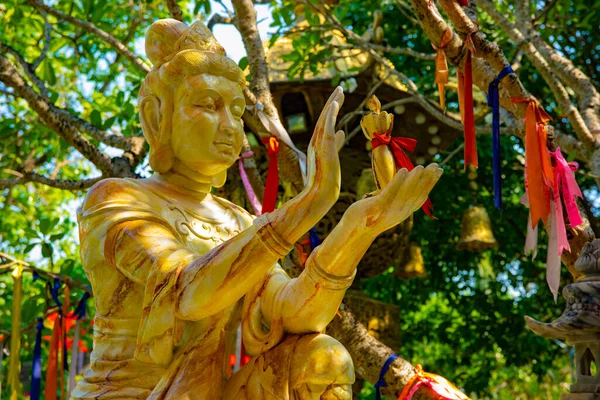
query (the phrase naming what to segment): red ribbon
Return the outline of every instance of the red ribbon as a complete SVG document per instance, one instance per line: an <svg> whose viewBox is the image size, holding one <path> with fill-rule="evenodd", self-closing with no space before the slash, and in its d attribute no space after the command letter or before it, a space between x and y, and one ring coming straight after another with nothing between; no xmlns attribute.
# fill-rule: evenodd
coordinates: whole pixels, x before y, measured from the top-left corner
<svg viewBox="0 0 600 400"><path fill-rule="evenodd" d="M459 4L464 7L468 7L469 5L468 0L459 0Z"/></svg>
<svg viewBox="0 0 600 400"><path fill-rule="evenodd" d="M263 140L263 144L267 145L268 151L269 164L263 197L262 214L273 211L275 208L279 184L277 154L279 151L279 143L275 137L272 136L268 139Z"/></svg>
<svg viewBox="0 0 600 400"><path fill-rule="evenodd" d="M478 168L478 161L475 131L473 104L472 77L472 55L475 51L471 36L473 33L469 33L465 40L467 51L464 68L464 73L458 72L458 80L459 102L464 129L464 138L465 142L464 151L464 156L465 168L470 164Z"/></svg>
<svg viewBox="0 0 600 400"><path fill-rule="evenodd" d="M381 134L375 133L371 142L373 150L379 146L384 145L388 146L392 153L396 164L396 168L406 168L410 173L414 168L414 166L404 151L404 149L408 151L413 152L415 149L417 142L415 139L403 137L393 137L388 133ZM434 218L432 214L432 204L429 197L422 206L423 211L431 218Z"/></svg>

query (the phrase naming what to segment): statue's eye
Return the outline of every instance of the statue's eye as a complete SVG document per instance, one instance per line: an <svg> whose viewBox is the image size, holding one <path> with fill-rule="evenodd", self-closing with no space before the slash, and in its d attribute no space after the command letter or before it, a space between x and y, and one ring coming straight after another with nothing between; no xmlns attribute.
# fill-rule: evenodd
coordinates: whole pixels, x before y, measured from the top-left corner
<svg viewBox="0 0 600 400"><path fill-rule="evenodd" d="M197 106L210 111L215 111L216 109L216 103L214 99L210 97L206 97L195 104Z"/></svg>

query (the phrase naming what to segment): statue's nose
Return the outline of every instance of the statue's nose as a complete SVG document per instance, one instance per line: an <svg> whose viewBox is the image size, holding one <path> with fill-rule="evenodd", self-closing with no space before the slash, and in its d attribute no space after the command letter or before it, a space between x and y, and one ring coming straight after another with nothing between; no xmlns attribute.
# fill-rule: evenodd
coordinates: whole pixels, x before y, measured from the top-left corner
<svg viewBox="0 0 600 400"><path fill-rule="evenodd" d="M223 123L220 124L220 129L221 131L229 136L233 136L233 135L235 132L235 128L233 125L233 124L223 122Z"/></svg>

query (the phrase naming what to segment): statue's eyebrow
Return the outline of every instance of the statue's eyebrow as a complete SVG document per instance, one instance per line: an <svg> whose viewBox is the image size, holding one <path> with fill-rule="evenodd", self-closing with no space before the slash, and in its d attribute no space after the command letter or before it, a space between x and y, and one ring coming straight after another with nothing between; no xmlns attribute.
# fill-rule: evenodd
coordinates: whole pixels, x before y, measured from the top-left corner
<svg viewBox="0 0 600 400"><path fill-rule="evenodd" d="M190 97L191 99L195 99L201 97L205 97L208 95L215 97L215 99L218 99L222 97L220 93L217 91L211 88L204 88L202 89L190 91Z"/></svg>

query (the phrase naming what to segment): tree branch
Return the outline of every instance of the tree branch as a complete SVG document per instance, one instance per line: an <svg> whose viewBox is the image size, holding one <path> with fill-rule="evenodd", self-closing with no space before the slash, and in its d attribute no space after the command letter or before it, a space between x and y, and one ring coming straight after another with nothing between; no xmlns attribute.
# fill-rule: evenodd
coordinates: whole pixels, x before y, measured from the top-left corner
<svg viewBox="0 0 600 400"><path fill-rule="evenodd" d="M117 135L111 134L104 130L100 129L88 122L78 117L73 115L67 111L56 106L48 101L46 96L43 100L51 111L58 114L72 125L76 129L80 132L84 132L88 134L93 138L109 146L125 150L127 152L131 153L133 165L137 165L142 160L145 155L144 146L145 141L143 136L133 136L129 138ZM0 42L0 48L10 48L10 51L16 58L25 62L21 55L9 46L5 45ZM14 96L16 94L10 93ZM17 90L14 86L13 89ZM25 86L28 86L23 82Z"/></svg>
<svg viewBox="0 0 600 400"><path fill-rule="evenodd" d="M495 43L485 40L481 34L475 34L473 37L478 56L473 59L473 83L487 94L490 83L503 68L509 64L500 47ZM524 131L522 123L518 121L525 117L526 104L512 104L511 97L531 97L524 87L516 74L510 74L500 82L500 102L503 108L514 115L519 126L513 126L509 131L517 133L519 137L524 138ZM421 27L433 43L440 43L443 33L450 27L442 18L434 3L427 0L411 0L415 14L419 20ZM589 152L580 141L571 136L555 131L553 127L549 127L555 137L556 143L569 152L575 150L582 161L589 161ZM465 55L464 43L460 36L455 34L445 50L446 55L450 62L458 68L462 69ZM468 32L475 27L472 21L461 11L462 19L454 22L456 28L464 32Z"/></svg>
<svg viewBox="0 0 600 400"><path fill-rule="evenodd" d="M32 70L35 71L40 64L46 56L50 46L51 40L51 34L52 26L49 22L47 18L47 14L44 12L40 12L44 20L44 44L41 53L31 65Z"/></svg>
<svg viewBox="0 0 600 400"><path fill-rule="evenodd" d="M533 46L552 68L552 72L566 85L570 86L578 100L578 106L587 127L591 131L600 129L600 95L589 77L582 71L576 67L570 59L560 54L541 38L538 32L531 32L533 26L530 14L524 10L530 3L526 0L520 0L515 4L519 5L516 15L516 26L520 33L530 41ZM507 32L513 41L518 38L513 34L511 37L511 32ZM510 23L502 21L508 27ZM547 9L553 7L551 2Z"/></svg>
<svg viewBox="0 0 600 400"><path fill-rule="evenodd" d="M389 356L395 353L394 351L369 334L363 325L357 320L348 307L342 304L339 309L338 314L327 328L327 333L339 340L350 353L354 362L356 371L361 377L372 383L377 382L382 367ZM415 374L415 370L411 363L399 356L391 365L384 378L388 386L381 389L383 394L394 398L399 396L404 388ZM427 390L420 389L412 399L417 400L431 400L439 398Z"/></svg>
<svg viewBox="0 0 600 400"><path fill-rule="evenodd" d="M129 43L134 36L135 32L137 28L144 19L143 16L143 8L140 8L140 14L136 17L135 17L130 26L127 35L122 42L125 46ZM117 65L117 72L120 72L122 69L122 64L119 62L123 54L117 53L115 59L109 67L109 71ZM113 76L109 75L105 80L99 90L100 93L104 93L108 87L110 83L114 78Z"/></svg>
<svg viewBox="0 0 600 400"><path fill-rule="evenodd" d="M574 130L578 138L585 144L588 149L594 148L596 144L596 140L590 131L578 110L571 102L565 88L556 77L545 59L531 42L527 40L524 34L516 27L507 20L502 14L497 11L493 3L489 0L479 0L479 4L485 11L515 43L521 43L520 46L543 77L557 100L557 104L566 115ZM450 0L445 0L440 3L453 22L458 19L462 19L460 6L453 5Z"/></svg>
<svg viewBox="0 0 600 400"><path fill-rule="evenodd" d="M30 182L39 183L51 187L65 190L76 191L86 189L90 187L103 178L102 176L94 178L79 180L69 180L53 179L31 172L25 172L22 177L11 179L0 179L0 189L10 188L16 185L23 184Z"/></svg>
<svg viewBox="0 0 600 400"><path fill-rule="evenodd" d="M32 6L44 11L60 19L70 23L80 28L89 33L93 34L109 44L114 48L116 52L120 54L136 66L140 70L146 73L150 72L150 67L139 57L132 52L121 42L113 36L106 32L98 28L93 24L89 22L81 20L61 12L36 0L29 0L29 2Z"/></svg>
<svg viewBox="0 0 600 400"><path fill-rule="evenodd" d="M402 55L406 55L420 59L425 60L435 60L436 56L435 54L429 54L416 51L410 48L397 48L389 46L380 45L372 43L366 43L365 46L370 48L376 51L380 51L384 53ZM336 45L332 47L343 50L356 50L356 46Z"/></svg>
<svg viewBox="0 0 600 400"><path fill-rule="evenodd" d="M8 53L12 55L16 58L18 62L21 66L24 72L30 80L39 90L42 97L47 98L48 96L48 92L46 87L44 83L35 73L32 65L27 62L16 50L7 44L0 41L0 53Z"/></svg>
<svg viewBox="0 0 600 400"><path fill-rule="evenodd" d="M165 0L170 13L172 17L173 18L182 22L184 22L183 15L182 11L176 0Z"/></svg>
<svg viewBox="0 0 600 400"><path fill-rule="evenodd" d="M256 105L258 101L263 105L265 114L271 119L273 124L278 125L277 130L285 133L285 129L279 118L278 113L273 101L270 90L268 68L264 51L257 27L256 11L251 0L232 0L235 14L234 20L237 28L241 35L246 50L249 63L251 80L250 85L250 90L244 90L248 105ZM288 136L286 141L281 142L282 147L278 155L282 177L293 185L299 192L303 187L303 180L299 157L305 157L305 155L295 148ZM254 126L255 132L260 133L269 132L255 116L244 117L245 122L248 118L252 123L260 122Z"/></svg>
<svg viewBox="0 0 600 400"><path fill-rule="evenodd" d="M207 27L212 31L215 25L220 24L234 24L234 22L233 18L221 15L222 14L215 13L209 20L207 24Z"/></svg>
<svg viewBox="0 0 600 400"><path fill-rule="evenodd" d="M45 124L52 129L94 164L102 173L110 176L113 175L113 164L110 158L89 142L86 138L81 135L73 125L65 116L67 113L52 104L45 98L35 92L23 79L9 60L0 54L0 80L7 86L11 87L18 96L24 98L32 109L36 112Z"/></svg>

